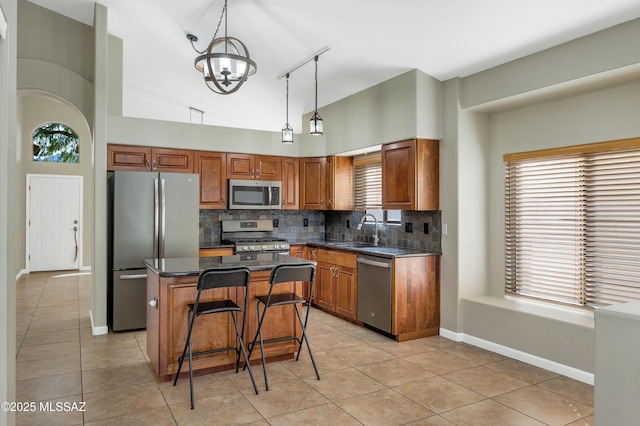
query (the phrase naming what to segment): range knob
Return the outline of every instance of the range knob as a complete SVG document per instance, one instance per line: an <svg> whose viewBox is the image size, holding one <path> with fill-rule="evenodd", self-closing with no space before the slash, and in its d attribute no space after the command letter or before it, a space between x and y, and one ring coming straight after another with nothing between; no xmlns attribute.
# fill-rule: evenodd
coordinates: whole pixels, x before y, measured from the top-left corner
<svg viewBox="0 0 640 426"><path fill-rule="evenodd" d="M249 246L248 249L250 250L254 250L254 246Z"/></svg>
<svg viewBox="0 0 640 426"><path fill-rule="evenodd" d="M261 248L262 250L266 250L267 248L267 246L266 245L262 245Z"/></svg>

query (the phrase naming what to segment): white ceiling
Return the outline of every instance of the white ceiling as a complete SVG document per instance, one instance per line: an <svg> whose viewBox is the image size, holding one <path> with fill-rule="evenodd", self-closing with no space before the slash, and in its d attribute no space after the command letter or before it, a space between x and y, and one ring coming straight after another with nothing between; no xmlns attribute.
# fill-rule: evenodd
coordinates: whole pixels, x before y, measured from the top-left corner
<svg viewBox="0 0 640 426"><path fill-rule="evenodd" d="M279 131L285 123L285 80L276 78L324 46L331 49L320 56L318 76L318 106L323 106L415 68L440 80L466 76L594 32L640 17L640 0L398 0L394 2L374 0L228 0L228 35L243 40L257 66L257 73L248 79L238 92L230 95L219 95L209 91L193 66L195 54L186 38L188 32L200 37L197 47L203 50L213 35L225 0L100 0L108 9L108 32L124 40L123 111L124 116L190 122L189 106L203 110L205 124L273 131ZM290 120L296 134L302 132L301 115L314 109L313 60L290 75ZM35 3L92 26L94 0L30 0Z"/></svg>

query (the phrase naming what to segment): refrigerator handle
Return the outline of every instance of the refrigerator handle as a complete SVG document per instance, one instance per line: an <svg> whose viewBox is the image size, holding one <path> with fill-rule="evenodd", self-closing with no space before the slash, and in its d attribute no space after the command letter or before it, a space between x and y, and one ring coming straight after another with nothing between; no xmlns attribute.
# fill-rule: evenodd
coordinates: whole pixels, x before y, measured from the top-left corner
<svg viewBox="0 0 640 426"><path fill-rule="evenodd" d="M153 259L159 259L158 247L159 225L159 180L154 178L154 222L153 245Z"/></svg>
<svg viewBox="0 0 640 426"><path fill-rule="evenodd" d="M165 186L166 182L165 179L160 179L160 188L161 202L160 206L161 210L160 212L161 216L161 221L159 239L159 244L160 258L165 258L165 233L166 229L165 225L166 205Z"/></svg>

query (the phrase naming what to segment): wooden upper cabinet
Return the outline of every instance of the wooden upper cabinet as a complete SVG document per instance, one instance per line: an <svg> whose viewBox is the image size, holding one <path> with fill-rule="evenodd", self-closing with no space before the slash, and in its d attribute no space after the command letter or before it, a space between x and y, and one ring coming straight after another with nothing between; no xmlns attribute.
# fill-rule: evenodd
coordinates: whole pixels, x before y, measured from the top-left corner
<svg viewBox="0 0 640 426"><path fill-rule="evenodd" d="M149 171L193 173L193 152L190 150L173 149L109 144L107 147L107 170Z"/></svg>
<svg viewBox="0 0 640 426"><path fill-rule="evenodd" d="M151 170L151 164L152 148L145 147L107 144L107 170L149 171Z"/></svg>
<svg viewBox="0 0 640 426"><path fill-rule="evenodd" d="M227 177L230 179L243 179L272 180L277 181L281 180L281 157L275 156L267 156L247 154L227 153Z"/></svg>
<svg viewBox="0 0 640 426"><path fill-rule="evenodd" d="M420 210L439 210L439 151L438 140L414 139L405 141L382 145L382 187L383 209Z"/></svg>
<svg viewBox="0 0 640 426"><path fill-rule="evenodd" d="M194 173L193 162L193 151L188 150L157 148L152 148L152 171L166 172Z"/></svg>
<svg viewBox="0 0 640 426"><path fill-rule="evenodd" d="M299 162L298 158L286 157L282 157L282 209L291 209L295 210L299 208Z"/></svg>
<svg viewBox="0 0 640 426"><path fill-rule="evenodd" d="M327 161L325 157L314 157L312 158L302 158L299 160L300 208L304 210L326 210L326 171Z"/></svg>
<svg viewBox="0 0 640 426"><path fill-rule="evenodd" d="M353 157L347 156L331 156L327 158L327 210L352 210L354 207L353 172Z"/></svg>
<svg viewBox="0 0 640 426"><path fill-rule="evenodd" d="M331 156L328 157L300 158L300 209L313 210L352 210L354 205L353 196L353 157L339 156Z"/></svg>
<svg viewBox="0 0 640 426"><path fill-rule="evenodd" d="M200 195L200 209L227 209L228 194L227 173L226 169L227 165L225 153L212 152L206 151L194 151L194 173L199 173Z"/></svg>

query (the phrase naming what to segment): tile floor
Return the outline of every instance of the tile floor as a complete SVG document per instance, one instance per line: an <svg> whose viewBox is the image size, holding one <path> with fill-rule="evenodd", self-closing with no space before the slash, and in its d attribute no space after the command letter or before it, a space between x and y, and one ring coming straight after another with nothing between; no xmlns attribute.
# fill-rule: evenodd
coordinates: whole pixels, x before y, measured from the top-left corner
<svg viewBox="0 0 640 426"><path fill-rule="evenodd" d="M262 425L289 425L308 424L355 425L593 425L593 387L567 378L466 344L454 342L438 336L403 343L399 343L316 310L311 313L309 335L321 375L321 381L315 379L308 356L303 353L300 360L268 364L271 391L255 395L247 374L220 373L196 378L196 410L190 410L188 380L181 380L176 387L156 380L145 358L145 331L92 336L89 317L90 274L72 272L36 273L21 277L17 286L17 402L51 402L86 403L84 411L39 411L18 414L17 425L147 425L249 424ZM256 378L261 379L261 369L256 367Z"/></svg>

